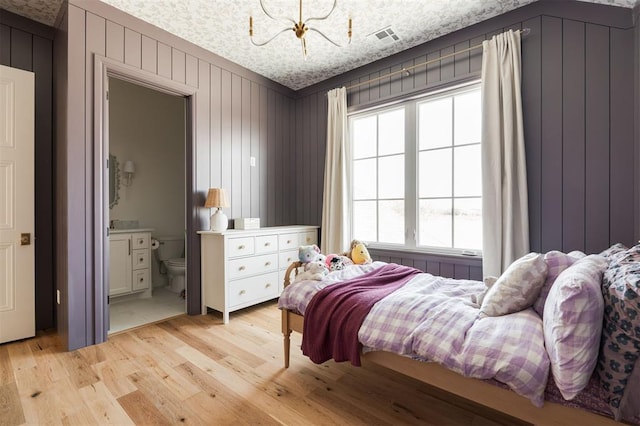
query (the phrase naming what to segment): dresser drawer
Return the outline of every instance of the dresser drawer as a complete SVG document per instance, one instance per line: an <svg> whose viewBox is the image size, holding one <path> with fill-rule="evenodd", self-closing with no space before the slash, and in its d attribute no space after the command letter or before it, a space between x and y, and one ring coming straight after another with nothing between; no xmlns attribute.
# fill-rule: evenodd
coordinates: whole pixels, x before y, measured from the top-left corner
<svg viewBox="0 0 640 426"><path fill-rule="evenodd" d="M228 241L228 257L236 257L254 254L254 237L241 237L237 238L230 238Z"/></svg>
<svg viewBox="0 0 640 426"><path fill-rule="evenodd" d="M141 290L147 290L150 286L150 278L149 269L143 269L139 270L134 270L132 274L132 291Z"/></svg>
<svg viewBox="0 0 640 426"><path fill-rule="evenodd" d="M314 231L309 231L311 232L300 233L299 236L299 245L306 245L317 244L317 239L316 232Z"/></svg>
<svg viewBox="0 0 640 426"><path fill-rule="evenodd" d="M257 274L262 274L266 272L275 271L278 269L278 254L272 254L264 255L231 260L228 263L228 269L229 279L235 279Z"/></svg>
<svg viewBox="0 0 640 426"><path fill-rule="evenodd" d="M268 235L266 236L257 236L255 239L255 254L258 254L274 252L278 250L278 239L277 235Z"/></svg>
<svg viewBox="0 0 640 426"><path fill-rule="evenodd" d="M274 272L268 274L237 280L229 283L229 301L230 308L260 300L266 300L278 297L278 272Z"/></svg>
<svg viewBox="0 0 640 426"><path fill-rule="evenodd" d="M134 250L139 249L145 249L150 247L150 243L149 238L150 238L150 234L146 233L137 233L135 234L131 234L132 245L132 249Z"/></svg>
<svg viewBox="0 0 640 426"><path fill-rule="evenodd" d="M141 269L145 269L149 268L150 263L149 254L149 249L143 249L141 250L133 250L132 255L132 269L134 270Z"/></svg>
<svg viewBox="0 0 640 426"><path fill-rule="evenodd" d="M297 249L299 245L298 234L293 233L291 234L282 234L278 236L279 249L282 251L292 249Z"/></svg>
<svg viewBox="0 0 640 426"><path fill-rule="evenodd" d="M288 268L290 264L296 261L298 261L298 250L287 250L289 251L284 251L279 253L279 267L280 269L284 269Z"/></svg>

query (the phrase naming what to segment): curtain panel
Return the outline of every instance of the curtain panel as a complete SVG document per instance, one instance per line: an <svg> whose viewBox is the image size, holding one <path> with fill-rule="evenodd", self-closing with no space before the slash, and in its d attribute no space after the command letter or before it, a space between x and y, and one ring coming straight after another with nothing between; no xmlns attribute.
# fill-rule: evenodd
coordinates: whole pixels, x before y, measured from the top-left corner
<svg viewBox="0 0 640 426"><path fill-rule="evenodd" d="M327 140L324 179L321 237L321 252L326 253L339 253L348 248L350 232L350 225L351 219L349 197L350 186L349 171L349 151L347 143L347 104L346 87L331 90L327 94L328 103Z"/></svg>
<svg viewBox="0 0 640 426"><path fill-rule="evenodd" d="M516 259L529 252L528 194L527 189L521 87L521 45L520 32L510 30L483 42L482 83L482 132L483 240L483 276L498 276Z"/></svg>

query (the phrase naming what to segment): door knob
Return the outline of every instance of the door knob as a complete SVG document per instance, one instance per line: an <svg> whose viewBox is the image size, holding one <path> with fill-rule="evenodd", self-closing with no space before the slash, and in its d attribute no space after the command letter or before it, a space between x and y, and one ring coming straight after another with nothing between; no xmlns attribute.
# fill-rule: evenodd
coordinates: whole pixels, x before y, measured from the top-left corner
<svg viewBox="0 0 640 426"><path fill-rule="evenodd" d="M22 233L21 236L20 243L22 246L31 244L31 234L29 233Z"/></svg>

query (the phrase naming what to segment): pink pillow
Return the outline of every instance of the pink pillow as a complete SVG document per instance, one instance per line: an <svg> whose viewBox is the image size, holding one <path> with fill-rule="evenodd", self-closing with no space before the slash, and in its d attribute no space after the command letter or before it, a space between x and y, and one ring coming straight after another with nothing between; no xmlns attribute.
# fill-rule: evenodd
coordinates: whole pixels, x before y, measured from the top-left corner
<svg viewBox="0 0 640 426"><path fill-rule="evenodd" d="M571 401L587 384L597 362L602 326L604 307L601 285L602 274L608 264L605 258L599 255L589 255L577 261L559 275L550 290L544 307L543 326L545 344L551 363L551 368L554 380L564 398Z"/></svg>

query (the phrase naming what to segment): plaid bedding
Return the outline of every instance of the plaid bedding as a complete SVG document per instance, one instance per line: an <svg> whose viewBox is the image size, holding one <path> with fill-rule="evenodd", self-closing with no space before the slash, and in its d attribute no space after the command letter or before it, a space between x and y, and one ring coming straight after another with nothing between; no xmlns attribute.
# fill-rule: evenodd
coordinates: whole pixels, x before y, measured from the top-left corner
<svg viewBox="0 0 640 426"><path fill-rule="evenodd" d="M495 379L506 384L517 393L530 399L534 405L542 407L550 363L544 345L541 318L531 309L504 316L478 318L479 306L474 303L475 297L486 289L482 282L444 278L424 273L417 275L401 288L374 305L357 334L360 341L368 350L382 350L438 363L465 376L483 379ZM333 272L321 281L303 281L292 284L284 290L279 301L279 307L294 310L303 314L307 304L319 289L362 274L381 266L383 262L375 262L369 265L360 265Z"/></svg>

